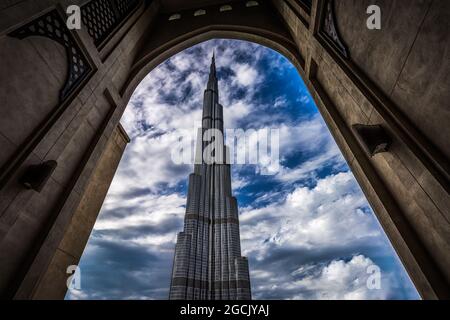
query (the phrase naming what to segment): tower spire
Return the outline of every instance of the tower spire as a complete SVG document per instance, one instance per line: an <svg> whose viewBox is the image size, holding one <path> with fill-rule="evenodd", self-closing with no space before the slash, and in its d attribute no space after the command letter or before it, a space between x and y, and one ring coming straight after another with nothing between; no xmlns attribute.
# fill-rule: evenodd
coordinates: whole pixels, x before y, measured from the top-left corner
<svg viewBox="0 0 450 320"><path fill-rule="evenodd" d="M210 73L210 78L212 74L213 75L215 79L216 77L217 79L216 73L215 56L215 50L213 50L213 53L211 62Z"/></svg>
<svg viewBox="0 0 450 320"><path fill-rule="evenodd" d="M202 127L199 131L196 152L196 162L194 166L194 173L189 176L189 181L184 228L178 235L175 251L170 292L170 299L176 299L247 300L251 299L251 292L247 258L241 256L237 199L232 195L231 182L231 170L227 148L224 144L223 129L223 108L219 101L219 93L215 62L215 52L213 52L209 77L207 88L204 92L202 123ZM210 128L222 131L222 136L214 136L215 152L215 160L213 164L206 161L203 155L210 145L208 141L203 141L204 135Z"/></svg>
<svg viewBox="0 0 450 320"><path fill-rule="evenodd" d="M213 52L210 69L209 77L208 82L207 89L212 90L217 92L218 88L218 81L216 72L215 57L215 50L213 50Z"/></svg>

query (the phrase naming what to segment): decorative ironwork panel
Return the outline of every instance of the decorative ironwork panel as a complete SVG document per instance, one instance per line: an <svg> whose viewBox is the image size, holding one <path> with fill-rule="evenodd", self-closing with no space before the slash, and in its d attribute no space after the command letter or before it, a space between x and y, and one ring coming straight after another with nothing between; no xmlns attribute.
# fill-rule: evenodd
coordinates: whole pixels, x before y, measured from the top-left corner
<svg viewBox="0 0 450 320"><path fill-rule="evenodd" d="M140 0L91 0L81 8L82 19L90 35L94 39L94 44L98 47L111 35L114 30L123 20L127 16L136 8Z"/></svg>
<svg viewBox="0 0 450 320"><path fill-rule="evenodd" d="M46 14L21 27L8 35L19 39L23 39L32 36L42 36L53 40L64 46L67 54L68 64L68 75L65 84L60 93L60 100L62 101L66 99L70 94L81 82L89 74L92 69L84 55L74 39L65 22L56 9Z"/></svg>
<svg viewBox="0 0 450 320"><path fill-rule="evenodd" d="M83 22L87 28L88 32L93 39L96 46L98 46L105 40L108 35L117 24L117 19L112 6L110 0L95 0L89 2L81 8L82 18Z"/></svg>
<svg viewBox="0 0 450 320"><path fill-rule="evenodd" d="M115 2L121 18L123 18L133 11L138 4L139 2L139 0L115 0Z"/></svg>
<svg viewBox="0 0 450 320"><path fill-rule="evenodd" d="M327 39L344 57L348 58L349 56L348 50L341 39L337 27L335 15L334 10L334 4L333 0L328 0L325 4L321 30Z"/></svg>

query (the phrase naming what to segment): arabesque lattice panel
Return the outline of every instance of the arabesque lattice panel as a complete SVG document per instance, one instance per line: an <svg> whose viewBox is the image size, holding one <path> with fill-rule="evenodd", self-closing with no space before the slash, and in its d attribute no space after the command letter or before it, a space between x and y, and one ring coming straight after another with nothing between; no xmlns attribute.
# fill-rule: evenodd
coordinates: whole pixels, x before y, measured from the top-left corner
<svg viewBox="0 0 450 320"><path fill-rule="evenodd" d="M87 28L88 32L93 39L96 47L100 47L109 36L113 33L116 28L137 6L140 1L138 0L92 0L85 4L81 9L83 23Z"/></svg>
<svg viewBox="0 0 450 320"><path fill-rule="evenodd" d="M61 101L65 100L69 95L90 72L92 69L84 55L74 39L65 22L57 10L52 10L9 34L11 36L19 39L23 39L32 36L40 36L49 38L64 46L67 54L69 72L64 87L61 89L60 96Z"/></svg>

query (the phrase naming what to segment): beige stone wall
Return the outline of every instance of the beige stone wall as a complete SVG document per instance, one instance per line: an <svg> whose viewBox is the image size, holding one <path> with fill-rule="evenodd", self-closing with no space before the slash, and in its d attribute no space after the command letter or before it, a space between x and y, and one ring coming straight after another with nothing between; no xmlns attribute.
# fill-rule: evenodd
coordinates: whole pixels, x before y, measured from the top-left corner
<svg viewBox="0 0 450 320"><path fill-rule="evenodd" d="M448 87L450 83L450 54L448 48L450 41L448 14L450 10L450 5L449 1L415 0L406 2L401 0L363 0L357 1L345 0L336 2L336 12L338 27L344 41L348 45L351 55L351 60L375 83L387 97L394 101L399 110L446 156L450 158L450 149L448 145L448 138L450 134L450 126L441 128L435 124L441 121L450 122L450 108L446 107L450 98L450 91ZM381 8L382 18L382 29L378 31L363 31L357 26L364 26L367 17L364 13L367 7L372 4L376 4Z"/></svg>

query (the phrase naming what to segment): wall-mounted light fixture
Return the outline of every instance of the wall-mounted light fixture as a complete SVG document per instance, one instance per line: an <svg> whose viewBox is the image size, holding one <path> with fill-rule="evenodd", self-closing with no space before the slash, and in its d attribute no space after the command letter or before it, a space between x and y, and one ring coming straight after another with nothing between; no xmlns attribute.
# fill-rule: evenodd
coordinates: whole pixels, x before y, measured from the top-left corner
<svg viewBox="0 0 450 320"><path fill-rule="evenodd" d="M224 5L220 7L219 10L221 12L231 11L233 9L231 5Z"/></svg>
<svg viewBox="0 0 450 320"><path fill-rule="evenodd" d="M391 144L392 140L384 128L380 125L373 125L353 124L352 127L358 140L362 146L365 151L372 157L376 154L383 152L387 152Z"/></svg>
<svg viewBox="0 0 450 320"><path fill-rule="evenodd" d="M256 1L247 1L246 3L246 7L255 7L259 5L260 4Z"/></svg>
<svg viewBox="0 0 450 320"><path fill-rule="evenodd" d="M181 19L181 14L173 14L167 19L170 21L177 20Z"/></svg>
<svg viewBox="0 0 450 320"><path fill-rule="evenodd" d="M20 179L20 183L26 188L35 190L37 192L41 192L47 182L53 173L57 166L57 162L53 160L50 160L37 165L32 165L27 168L24 173Z"/></svg>

